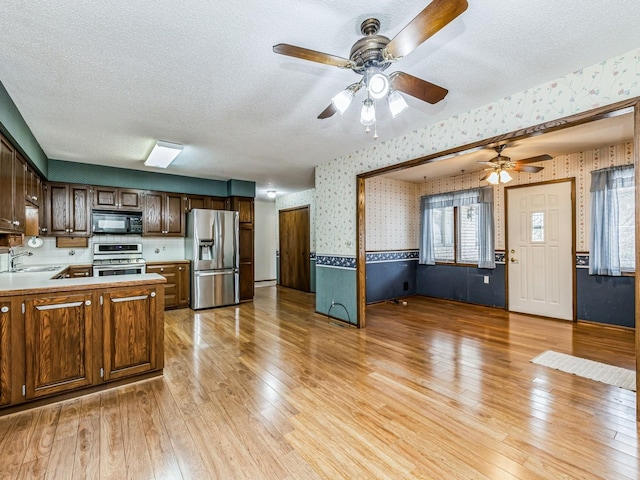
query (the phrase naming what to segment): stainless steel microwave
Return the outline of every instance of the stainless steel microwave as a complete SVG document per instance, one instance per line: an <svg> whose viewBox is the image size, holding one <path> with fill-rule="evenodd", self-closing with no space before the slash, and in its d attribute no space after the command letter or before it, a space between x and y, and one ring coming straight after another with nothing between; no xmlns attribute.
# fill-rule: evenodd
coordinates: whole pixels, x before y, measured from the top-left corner
<svg viewBox="0 0 640 480"><path fill-rule="evenodd" d="M92 213L92 230L94 234L142 234L142 212L104 211L94 210Z"/></svg>

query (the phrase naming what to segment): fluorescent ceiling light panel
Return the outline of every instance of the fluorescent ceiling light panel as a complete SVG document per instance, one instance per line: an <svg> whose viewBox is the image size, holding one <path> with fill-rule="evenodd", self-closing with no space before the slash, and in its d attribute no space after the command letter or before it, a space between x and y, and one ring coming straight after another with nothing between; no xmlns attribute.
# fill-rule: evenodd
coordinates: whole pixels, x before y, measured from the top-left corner
<svg viewBox="0 0 640 480"><path fill-rule="evenodd" d="M163 168L167 168L170 163L180 154L183 149L183 145L162 141L157 141L156 144L145 162L145 166L151 166Z"/></svg>

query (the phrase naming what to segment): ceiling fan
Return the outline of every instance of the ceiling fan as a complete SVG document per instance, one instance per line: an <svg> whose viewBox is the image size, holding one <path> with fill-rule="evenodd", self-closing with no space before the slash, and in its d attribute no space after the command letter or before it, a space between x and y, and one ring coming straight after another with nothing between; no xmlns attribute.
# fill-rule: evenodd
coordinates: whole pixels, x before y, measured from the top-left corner
<svg viewBox="0 0 640 480"><path fill-rule="evenodd" d="M367 126L375 123L375 100L387 99L393 118L407 109L407 104L398 92L402 92L429 103L434 104L442 100L448 93L447 89L403 72L397 71L387 75L383 73L390 65L408 54L466 10L468 5L466 0L434 0L425 8L391 40L383 35L379 35L380 21L374 18L365 19L359 28L364 36L352 44L349 59L287 44L277 44L272 48L275 53L352 70L363 77L333 97L331 104L320 113L319 119L329 118L337 112L341 114L349 107L355 95L362 87L366 87L367 97L363 102L360 122Z"/></svg>
<svg viewBox="0 0 640 480"><path fill-rule="evenodd" d="M528 164L552 159L551 155L541 155L520 160L512 161L510 157L502 155L503 150L507 147L506 143L495 147L494 146L497 156L488 161L479 161L478 163L486 165L490 168L485 168L486 174L480 180L487 180L490 184L506 183L513 179L508 172L511 171L533 173L540 172L545 167L529 165Z"/></svg>

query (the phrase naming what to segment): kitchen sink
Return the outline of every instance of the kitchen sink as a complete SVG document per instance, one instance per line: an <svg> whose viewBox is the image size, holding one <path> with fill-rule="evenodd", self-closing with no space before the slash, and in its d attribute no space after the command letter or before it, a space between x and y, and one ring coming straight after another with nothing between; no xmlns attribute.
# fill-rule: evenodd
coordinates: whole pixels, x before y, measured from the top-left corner
<svg viewBox="0 0 640 480"><path fill-rule="evenodd" d="M20 267L16 268L9 273L14 273L42 272L46 272L59 270L62 267L58 266L33 266L29 267Z"/></svg>

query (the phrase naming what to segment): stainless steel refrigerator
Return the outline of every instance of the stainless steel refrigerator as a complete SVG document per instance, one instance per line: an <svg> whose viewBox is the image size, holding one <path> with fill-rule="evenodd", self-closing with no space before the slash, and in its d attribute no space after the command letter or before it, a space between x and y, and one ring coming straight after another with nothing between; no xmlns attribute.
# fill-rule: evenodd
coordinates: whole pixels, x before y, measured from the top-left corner
<svg viewBox="0 0 640 480"><path fill-rule="evenodd" d="M186 257L191 263L191 285L190 308L195 309L200 309L235 304L239 303L239 255L238 250L239 240L239 212L218 210L194 209L187 214L187 232L185 248Z"/></svg>

